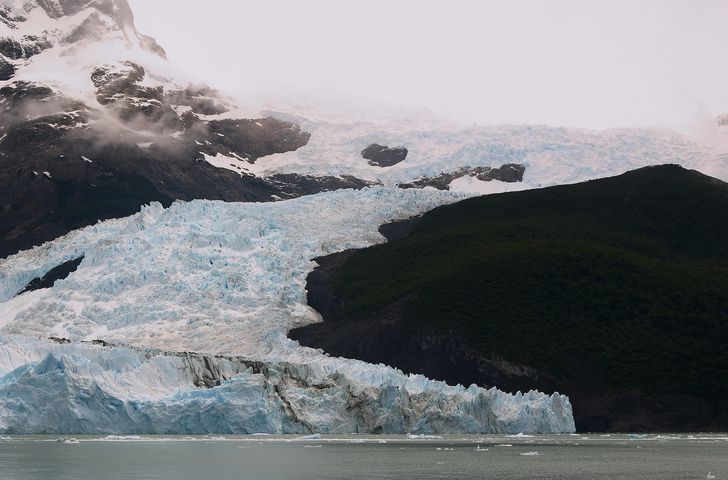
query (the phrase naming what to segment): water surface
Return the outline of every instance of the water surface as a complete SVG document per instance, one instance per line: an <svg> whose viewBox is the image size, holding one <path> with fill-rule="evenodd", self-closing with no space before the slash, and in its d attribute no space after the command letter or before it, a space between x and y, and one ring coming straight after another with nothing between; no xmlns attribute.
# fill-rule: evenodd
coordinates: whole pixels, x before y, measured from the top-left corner
<svg viewBox="0 0 728 480"><path fill-rule="evenodd" d="M101 479L148 480L215 480L240 479L261 480L312 479L683 479L705 479L710 471L717 479L728 479L728 435L594 435L548 436L445 436L441 437L357 436L288 437L284 436L200 437L0 437L0 480L97 480Z"/></svg>

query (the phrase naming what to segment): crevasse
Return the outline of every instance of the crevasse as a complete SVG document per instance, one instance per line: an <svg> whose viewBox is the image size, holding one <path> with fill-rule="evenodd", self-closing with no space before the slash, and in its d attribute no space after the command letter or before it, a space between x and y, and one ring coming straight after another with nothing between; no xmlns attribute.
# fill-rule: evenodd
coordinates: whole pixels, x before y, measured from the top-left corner
<svg viewBox="0 0 728 480"><path fill-rule="evenodd" d="M385 241L376 228L389 220L408 217L464 197L446 192L373 188L360 191L337 191L274 204L235 204L209 201L179 202L167 210L155 203L132 217L99 223L0 262L0 433L342 433L365 432L397 433L570 432L574 430L571 406L567 397L534 392L512 395L490 388L451 386L384 366L328 356L319 351L302 347L285 336L290 328L321 320L306 303L305 279L317 256ZM45 290L15 296L30 281L64 261L85 256L77 271ZM48 337L68 339L70 344L51 342ZM110 345L91 344L98 339Z"/></svg>

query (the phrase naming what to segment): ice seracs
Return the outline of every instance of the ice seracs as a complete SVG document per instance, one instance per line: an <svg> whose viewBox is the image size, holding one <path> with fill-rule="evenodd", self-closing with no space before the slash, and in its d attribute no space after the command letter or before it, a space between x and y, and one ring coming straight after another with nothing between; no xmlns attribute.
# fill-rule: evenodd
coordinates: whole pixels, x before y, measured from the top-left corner
<svg viewBox="0 0 728 480"><path fill-rule="evenodd" d="M361 191L337 191L274 204L242 204L205 201L179 202L167 210L156 204L131 217L109 221L71 233L48 244L0 261L0 418L0 433L331 433L566 432L574 430L571 406L566 397L533 392L511 395L490 388L450 386L380 365L332 357L290 341L285 334L291 327L319 321L318 315L306 305L305 280L315 256L383 241L376 226L390 220L411 216L463 197L449 192L372 188ZM28 282L60 264L84 256L77 270L51 288L17 295Z"/></svg>

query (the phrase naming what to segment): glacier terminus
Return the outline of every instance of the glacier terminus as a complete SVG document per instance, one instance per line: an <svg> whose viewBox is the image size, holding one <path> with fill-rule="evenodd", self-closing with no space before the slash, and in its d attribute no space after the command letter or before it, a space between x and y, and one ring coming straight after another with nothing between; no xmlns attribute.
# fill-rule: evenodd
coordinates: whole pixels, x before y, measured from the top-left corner
<svg viewBox="0 0 728 480"><path fill-rule="evenodd" d="M0 432L16 434L114 433L241 434L264 433L558 433L575 431L569 398L535 392L508 394L493 388L451 386L384 366L328 356L321 351L302 347L285 336L290 328L320 321L319 315L306 304L305 279L316 256L385 241L377 232L378 224L418 214L465 197L458 193L378 187L360 191L342 190L274 203L177 202L166 210L156 203L127 218L102 222L0 261ZM66 261L83 257L77 270L51 287L17 295L27 283Z"/></svg>

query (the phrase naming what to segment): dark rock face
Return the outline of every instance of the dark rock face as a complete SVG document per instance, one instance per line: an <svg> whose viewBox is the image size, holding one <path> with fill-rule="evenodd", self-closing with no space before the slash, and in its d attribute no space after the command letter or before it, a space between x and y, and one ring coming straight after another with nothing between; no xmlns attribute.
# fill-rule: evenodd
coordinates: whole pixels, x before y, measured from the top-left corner
<svg viewBox="0 0 728 480"><path fill-rule="evenodd" d="M728 114L724 115L722 115L718 117L718 122L719 126L728 126Z"/></svg>
<svg viewBox="0 0 728 480"><path fill-rule="evenodd" d="M9 37L0 38L0 53L6 57L13 60L27 59L42 52L43 51L52 47L52 44L46 39L42 37L32 36L26 35L19 41Z"/></svg>
<svg viewBox="0 0 728 480"><path fill-rule="evenodd" d="M13 64L9 62L0 54L0 81L6 81L11 79L15 75L16 68Z"/></svg>
<svg viewBox="0 0 728 480"><path fill-rule="evenodd" d="M277 195L282 199L288 199L327 191L331 191L343 189L361 189L375 184L352 176L342 176L338 177L330 176L316 176L293 174L277 174L265 178L265 179L281 192Z"/></svg>
<svg viewBox="0 0 728 480"><path fill-rule="evenodd" d="M11 59L16 60L20 59L24 57L23 49L20 43L12 38L5 37L0 39L0 53L6 57Z"/></svg>
<svg viewBox="0 0 728 480"><path fill-rule="evenodd" d="M0 22L12 29L15 28L15 22L17 22L16 17L12 13L9 7L8 7L0 3Z"/></svg>
<svg viewBox="0 0 728 480"><path fill-rule="evenodd" d="M485 181L497 180L510 183L522 182L526 169L525 165L517 164L506 164L498 168L496 168L485 171L477 175L477 179Z"/></svg>
<svg viewBox="0 0 728 480"><path fill-rule="evenodd" d="M488 181L497 180L510 183L521 182L525 173L526 169L525 165L517 164L505 164L498 168L486 167L475 167L473 168L465 167L453 172L443 173L436 177L423 177L412 182L398 185L401 188L416 188L433 187L439 190L449 190L449 186L452 181L467 176L475 177L482 181Z"/></svg>
<svg viewBox="0 0 728 480"><path fill-rule="evenodd" d="M388 147L377 144L373 144L362 150L361 154L363 158L369 160L369 165L380 167L389 167L398 164L405 160L408 154L408 150L403 147Z"/></svg>
<svg viewBox="0 0 728 480"><path fill-rule="evenodd" d="M52 89L46 86L31 82L21 81L10 84L0 88L0 100L5 110L13 112L25 106L25 102L44 102L57 94ZM4 124L8 123L7 118L2 120Z"/></svg>
<svg viewBox="0 0 728 480"><path fill-rule="evenodd" d="M208 121L204 126L194 127L187 132L187 138L195 137L197 142L203 143L198 147L199 151L214 156L218 154L234 156L246 159L252 163L257 159L267 155L295 150L307 144L310 139L310 134L302 130L295 124L281 121L271 118L261 119L217 120Z"/></svg>
<svg viewBox="0 0 728 480"><path fill-rule="evenodd" d="M67 278L71 273L75 272L82 261L84 257L81 257L76 259L67 261L51 270L41 277L33 279L23 290L18 293L18 295L28 292L52 287L57 281Z"/></svg>
<svg viewBox="0 0 728 480"><path fill-rule="evenodd" d="M141 117L153 123L155 127L162 127L162 129L178 129L180 125L179 119L165 98L165 93L163 87L150 87L139 84L144 80L146 73L144 68L137 64L126 60L117 65L106 65L95 68L91 76L92 81L97 89L97 99L100 104L108 107L117 114L120 119L126 122L134 121Z"/></svg>

